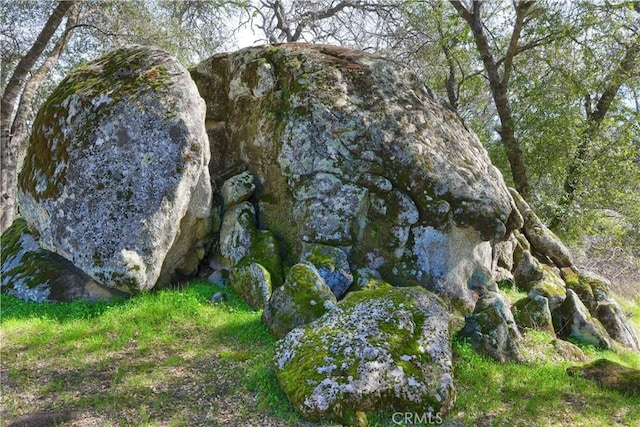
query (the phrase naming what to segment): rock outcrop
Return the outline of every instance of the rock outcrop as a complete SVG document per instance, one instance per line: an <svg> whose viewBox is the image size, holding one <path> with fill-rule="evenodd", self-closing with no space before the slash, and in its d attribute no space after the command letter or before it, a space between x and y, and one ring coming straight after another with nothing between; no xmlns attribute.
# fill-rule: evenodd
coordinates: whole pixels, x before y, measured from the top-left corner
<svg viewBox="0 0 640 427"><path fill-rule="evenodd" d="M18 197L21 214L39 235L41 247L63 256L101 284L131 292L145 290L171 281L176 273L191 274L204 254L204 241L210 231L208 218L212 195L208 167L210 152L204 125L205 105L186 69L168 54L158 49L143 47L130 47L114 51L71 72L59 85L38 112L19 180Z"/></svg>
<svg viewBox="0 0 640 427"><path fill-rule="evenodd" d="M332 46L293 44L243 49L235 53L217 55L197 66L191 73L207 104L207 127L212 149L211 175L221 183L238 170L248 169L255 178L255 191L252 197L258 228L271 230L287 250L285 262L297 263L306 243L334 246L347 253L351 271L363 268L376 269L384 280L395 285L418 284L448 298L467 311L473 311L476 297L472 288L491 286L491 240L503 239L523 222L498 170L493 166L476 136L420 82L392 60Z"/></svg>
<svg viewBox="0 0 640 427"><path fill-rule="evenodd" d="M134 47L117 50L72 72L53 93L38 114L19 183L19 204L24 217L2 236L2 290L33 300L113 298L119 289L134 293L195 273L206 256L206 275L226 280L256 310L264 309L262 320L279 339L274 360L278 379L291 403L311 418L326 417L346 423L361 422L364 412L382 408L443 416L455 403L450 339L452 312L467 315L461 332L477 351L501 361L524 361L518 342L521 328L537 328L585 343L615 349L613 341L639 351L638 337L610 292L606 281L576 267L566 246L542 222L515 190L509 190L478 140L461 119L398 63L369 54L326 45L285 44L216 55L188 72L166 53L152 48ZM497 287L518 287L529 294L511 307ZM579 350L562 341L556 352L580 359ZM217 292L210 301L222 304L227 295Z"/></svg>

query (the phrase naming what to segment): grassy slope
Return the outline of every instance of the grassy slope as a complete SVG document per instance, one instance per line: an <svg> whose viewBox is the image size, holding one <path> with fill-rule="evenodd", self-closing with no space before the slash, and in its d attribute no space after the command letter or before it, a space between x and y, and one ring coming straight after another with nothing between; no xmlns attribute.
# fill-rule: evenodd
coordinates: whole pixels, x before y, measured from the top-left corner
<svg viewBox="0 0 640 427"><path fill-rule="evenodd" d="M168 290L141 296L125 302L108 304L32 304L2 294L1 309L1 419L5 422L27 413L71 409L76 411L75 420L66 425L149 425L186 426L204 425L247 426L317 425L303 421L282 395L270 365L275 340L260 322L260 316L227 290L231 300L221 305L208 304L209 295L221 289L205 283L196 283L182 290ZM455 370L458 398L454 412L445 425L640 425L640 399L602 390L588 380L566 376L565 368L575 363L557 361L547 344L553 337L531 331L524 337L537 361L524 365L501 365L473 353L466 343L454 342ZM640 369L640 355L627 352L613 353L587 349L588 356L612 358ZM383 412L370 416L370 425L393 425L391 414ZM638 306L625 307L637 313L634 319L640 319Z"/></svg>

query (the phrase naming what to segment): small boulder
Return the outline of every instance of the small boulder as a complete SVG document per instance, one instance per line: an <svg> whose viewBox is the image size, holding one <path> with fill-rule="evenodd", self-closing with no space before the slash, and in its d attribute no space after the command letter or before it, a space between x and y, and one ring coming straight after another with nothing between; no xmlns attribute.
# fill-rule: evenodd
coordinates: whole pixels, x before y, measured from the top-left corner
<svg viewBox="0 0 640 427"><path fill-rule="evenodd" d="M341 298L353 282L353 276L350 269L346 253L342 249L335 247L326 245L311 243L313 244L304 244L300 262L313 265L337 298Z"/></svg>
<svg viewBox="0 0 640 427"><path fill-rule="evenodd" d="M0 287L2 291L27 301L42 302L58 302L82 300L87 301L105 301L128 297L128 294L104 286L99 283L79 269L66 259L55 253L40 248L39 239L30 232L24 219L18 218L1 236L1 250Z"/></svg>
<svg viewBox="0 0 640 427"><path fill-rule="evenodd" d="M513 305L512 310L516 323L519 327L530 328L554 333L551 312L549 308L549 302L546 297L539 295L531 295L518 301Z"/></svg>
<svg viewBox="0 0 640 427"><path fill-rule="evenodd" d="M640 345L637 334L633 327L627 319L620 305L614 299L609 299L600 303L595 311L595 315L602 324L608 333L615 341L632 350L640 351Z"/></svg>
<svg viewBox="0 0 640 427"><path fill-rule="evenodd" d="M255 223L255 209L251 203L247 202L243 202L230 208L224 213L220 233L220 251L223 257L229 260L232 265L238 262L249 255L251 251L252 235L257 229Z"/></svg>
<svg viewBox="0 0 640 427"><path fill-rule="evenodd" d="M522 253L520 257L514 273L515 285L521 289L528 292L533 286L533 284L544 278L544 271L539 261L533 257L529 251L525 249Z"/></svg>
<svg viewBox="0 0 640 427"><path fill-rule="evenodd" d="M462 337L469 338L473 348L479 353L488 355L502 363L509 361L523 362L524 358L520 352L518 342L520 335L508 303L500 293L486 292L479 299L473 314L465 316L465 324L460 333Z"/></svg>
<svg viewBox="0 0 640 427"><path fill-rule="evenodd" d="M451 410L455 401L450 334L450 316L441 299L419 287L401 288L386 286L380 289L349 293L339 304L339 309L309 324L294 330L276 345L275 364L276 374L285 393L292 404L309 418L326 418L351 425L357 411L365 412L387 407L390 411L425 413L443 416Z"/></svg>
<svg viewBox="0 0 640 427"><path fill-rule="evenodd" d="M542 266L543 274L543 278L533 283L533 285L529 291L529 297L540 296L547 298L550 310L553 311L562 304L566 297L566 289L565 284L558 274L549 266L544 265Z"/></svg>
<svg viewBox="0 0 640 427"><path fill-rule="evenodd" d="M589 360L589 359L586 355L581 348L571 342L560 339L554 339L551 343L554 347L557 353L563 361L569 360L579 362L585 362Z"/></svg>
<svg viewBox="0 0 640 427"><path fill-rule="evenodd" d="M224 205L228 208L246 201L252 196L256 188L253 175L248 171L243 172L243 173L236 175L225 181L220 190Z"/></svg>
<svg viewBox="0 0 640 427"><path fill-rule="evenodd" d="M518 192L514 188L509 188L517 208L523 217L524 221L523 230L526 237L534 249L546 256L559 268L566 267L570 267L574 264L571 253L561 240L550 230L546 227Z"/></svg>
<svg viewBox="0 0 640 427"><path fill-rule="evenodd" d="M273 333L280 338L296 327L306 324L318 318L327 312L336 308L337 301L331 290L319 274L315 267L307 264L295 264L289 271L285 280L284 285L275 289L265 308L262 318L265 324L269 326Z"/></svg>
<svg viewBox="0 0 640 427"><path fill-rule="evenodd" d="M605 359L599 359L586 365L567 368L567 373L571 376L582 377L596 381L601 387L620 392L626 395L633 395L640 396L640 370L627 367L618 363Z"/></svg>
<svg viewBox="0 0 640 427"><path fill-rule="evenodd" d="M558 336L562 338L572 338L581 343L593 345L597 347L608 349L612 347L611 342L611 338L599 320L591 316L587 308L572 289L568 289L566 298L562 305L552 312L554 327Z"/></svg>
<svg viewBox="0 0 640 427"><path fill-rule="evenodd" d="M271 295L272 289L270 274L262 265L252 262L245 264L241 262L232 269L230 275L230 286L255 310L259 310L264 308Z"/></svg>

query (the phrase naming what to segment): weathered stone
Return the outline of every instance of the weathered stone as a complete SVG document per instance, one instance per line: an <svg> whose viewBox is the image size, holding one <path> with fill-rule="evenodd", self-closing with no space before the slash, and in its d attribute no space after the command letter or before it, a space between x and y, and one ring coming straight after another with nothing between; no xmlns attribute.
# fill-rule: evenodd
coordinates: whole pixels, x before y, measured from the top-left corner
<svg viewBox="0 0 640 427"><path fill-rule="evenodd" d="M41 302L50 301L73 301L77 300L92 301L105 301L122 298L126 298L128 294L103 286L82 271L75 267L71 262L57 254L40 248L38 238L29 231L26 223L22 218L18 218L1 236L1 248L0 289L5 292L27 301Z"/></svg>
<svg viewBox="0 0 640 427"><path fill-rule="evenodd" d="M513 270L514 266L514 261L513 257L516 245L518 244L517 240L512 233L509 238L505 241L494 243L493 248L493 269L501 268L505 269L509 271Z"/></svg>
<svg viewBox="0 0 640 427"><path fill-rule="evenodd" d="M567 368L567 373L572 376L576 376L590 379L596 381L601 387L620 392L626 395L633 395L640 396L640 370L631 368L606 359L599 359L586 365Z"/></svg>
<svg viewBox="0 0 640 427"><path fill-rule="evenodd" d="M224 213L220 233L220 251L222 255L230 261L232 265L238 262L242 259L250 255L252 240L252 236L257 230L255 223L255 209L250 202L245 202L232 207Z"/></svg>
<svg viewBox="0 0 640 427"><path fill-rule="evenodd" d="M563 361L569 361L584 362L589 360L589 358L580 347L570 342L564 340L558 339L553 339L552 344Z"/></svg>
<svg viewBox="0 0 640 427"><path fill-rule="evenodd" d="M499 293L491 292L486 292L479 299L473 314L465 315L465 324L460 333L462 337L468 337L474 349L481 354L485 354L501 362L512 361L523 362L524 358L520 352L518 341L520 335L508 303Z"/></svg>
<svg viewBox="0 0 640 427"><path fill-rule="evenodd" d="M553 311L562 304L566 297L566 289L565 284L557 273L550 266L542 265L543 273L543 278L533 283L528 295L531 297L538 296L545 297L548 301L550 310Z"/></svg>
<svg viewBox="0 0 640 427"><path fill-rule="evenodd" d="M632 350L640 351L640 344L636 332L631 324L627 319L622 309L616 301L612 299L607 300L599 303L595 311L595 316L602 324L608 333L615 341Z"/></svg>
<svg viewBox="0 0 640 427"><path fill-rule="evenodd" d="M191 73L207 103L207 118L213 155L211 166L221 176L243 165L255 176L257 188L254 194L260 227L271 230L287 250L287 263L297 263L303 242L348 247L351 269L368 268L378 270L385 281L399 285L417 284L435 289L469 311L476 301L468 283L491 285L491 249L489 241L502 239L522 221L499 172L492 165L478 138L419 81L395 62L365 53L330 46L297 44L249 48L230 54L220 54L198 65ZM449 240L443 255L434 250L425 255L424 246Z"/></svg>
<svg viewBox="0 0 640 427"><path fill-rule="evenodd" d="M262 265L252 262L244 264L241 262L232 269L230 275L230 286L255 310L259 310L264 308L271 295L272 289L270 274Z"/></svg>
<svg viewBox="0 0 640 427"><path fill-rule="evenodd" d="M544 278L544 270L538 260L533 257L529 251L525 250L521 255L514 274L515 283L518 288L528 292L533 286L537 282Z"/></svg>
<svg viewBox="0 0 640 427"><path fill-rule="evenodd" d="M551 313L548 299L543 296L537 295L532 295L516 302L512 307L512 311L517 325L522 328L530 328L554 333Z"/></svg>
<svg viewBox="0 0 640 427"><path fill-rule="evenodd" d="M563 269L561 272L568 288L572 289L589 310L590 314L599 320L612 338L624 346L633 350L640 350L639 341L636 332L619 305L610 295L610 289L611 285L608 280L594 273L587 271L579 271L575 269Z"/></svg>
<svg viewBox="0 0 640 427"><path fill-rule="evenodd" d="M54 91L38 112L18 183L18 198L21 213L33 229L39 232L42 247L60 254L90 276L107 286L135 292L171 281L175 271L199 244L192 233L182 233L181 229L191 229L208 220L212 194L208 170L210 151L204 125L205 105L186 69L167 53L151 47L127 47L112 52L71 72Z"/></svg>
<svg viewBox="0 0 640 427"><path fill-rule="evenodd" d="M564 270L564 274L566 278L565 281L568 287L575 291L578 296L587 307L593 315L599 303L610 299L610 291L611 283L606 279L592 272L586 271L578 271L576 272Z"/></svg>
<svg viewBox="0 0 640 427"><path fill-rule="evenodd" d="M573 261L571 253L557 236L547 228L515 189L509 189L517 207L524 219L523 231L527 239L535 249L551 259L558 268L569 267L573 265Z"/></svg>
<svg viewBox="0 0 640 427"><path fill-rule="evenodd" d="M611 348L611 339L599 320L591 316L586 306L580 300L573 290L567 288L567 296L562 305L552 312L554 327L558 336L562 338L572 338L581 343L588 344L607 349Z"/></svg>
<svg viewBox="0 0 640 427"><path fill-rule="evenodd" d="M380 289L349 293L336 310L312 323L294 330L277 344L275 358L276 374L285 393L293 405L306 415L313 418L327 418L350 424L355 411L370 411L383 406L391 411L411 411L443 416L453 407L455 396L453 381L452 357L449 339L451 318L441 299L419 287L397 288L386 286Z"/></svg>
<svg viewBox="0 0 640 427"><path fill-rule="evenodd" d="M220 190L224 205L228 208L246 201L252 196L255 189L254 177L250 172L246 171L225 181Z"/></svg>
<svg viewBox="0 0 640 427"><path fill-rule="evenodd" d="M522 254L526 251L531 252L531 246L524 235L518 230L513 230L512 235L516 241L514 248L513 257L514 267L517 267L520 261Z"/></svg>
<svg viewBox="0 0 640 427"><path fill-rule="evenodd" d="M414 241L413 252L417 258L418 278L425 272L431 277L431 282L425 286L429 290L447 297L465 309L470 310L476 303L476 292L487 290L495 286L491 273L491 247L489 242L482 241L475 229L452 226L446 233L431 227L413 227Z"/></svg>
<svg viewBox="0 0 640 427"><path fill-rule="evenodd" d="M341 249L336 247L318 244L305 244L302 251L300 262L308 263L314 266L337 298L341 298L353 282L353 276L351 272L347 258L347 254Z"/></svg>
<svg viewBox="0 0 640 427"><path fill-rule="evenodd" d="M279 244L273 233L268 230L258 230L255 221L255 208L250 202L243 202L230 208L224 214L221 228L219 249L222 256L232 266L243 260L253 261L264 267L270 274L271 282L274 287L280 286L283 282L282 263Z"/></svg>
<svg viewBox="0 0 640 427"><path fill-rule="evenodd" d="M277 337L282 337L296 327L307 324L332 310L336 309L336 298L315 268L307 264L297 264L290 268L283 286L275 289L264 310L262 319Z"/></svg>

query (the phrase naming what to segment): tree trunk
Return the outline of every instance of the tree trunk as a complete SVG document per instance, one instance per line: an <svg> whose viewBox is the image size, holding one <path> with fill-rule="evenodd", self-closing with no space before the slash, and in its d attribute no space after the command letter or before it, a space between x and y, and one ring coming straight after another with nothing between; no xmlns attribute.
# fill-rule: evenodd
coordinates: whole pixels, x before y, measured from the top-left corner
<svg viewBox="0 0 640 427"><path fill-rule="evenodd" d="M483 1L472 1L472 11L468 10L460 1L449 1L471 28L478 51L481 56L486 73L487 72L490 88L501 124L498 132L502 143L505 148L516 190L526 199L530 196L530 190L521 145L515 134L515 127L511 108L508 97L508 86L510 77L512 60L516 53L518 40L524 25L524 17L533 2L519 2L516 7L516 20L509 47L504 60L504 72L501 77L498 63L492 54L488 39L485 34L480 14L480 10Z"/></svg>
<svg viewBox="0 0 640 427"><path fill-rule="evenodd" d="M68 11L73 5L74 1L60 1L54 10L32 46L22 59L18 63L5 89L0 106L1 152L0 166L2 170L0 188L0 232L2 232L12 224L15 214L16 174L19 146L12 136L12 121L19 96L29 73L41 55Z"/></svg>
<svg viewBox="0 0 640 427"><path fill-rule="evenodd" d="M560 202L561 206L567 206L573 203L575 196L575 192L580 183L585 164L590 161L592 140L597 136L602 123L608 112L614 99L622 85L638 67L638 58L640 54L640 38L636 38L632 44L625 50L625 55L618 66L605 78L608 83L592 112L589 104L586 106L587 126L582 138L578 146L575 154L567 168L567 172L564 184L564 194ZM553 222L559 222L559 220Z"/></svg>

